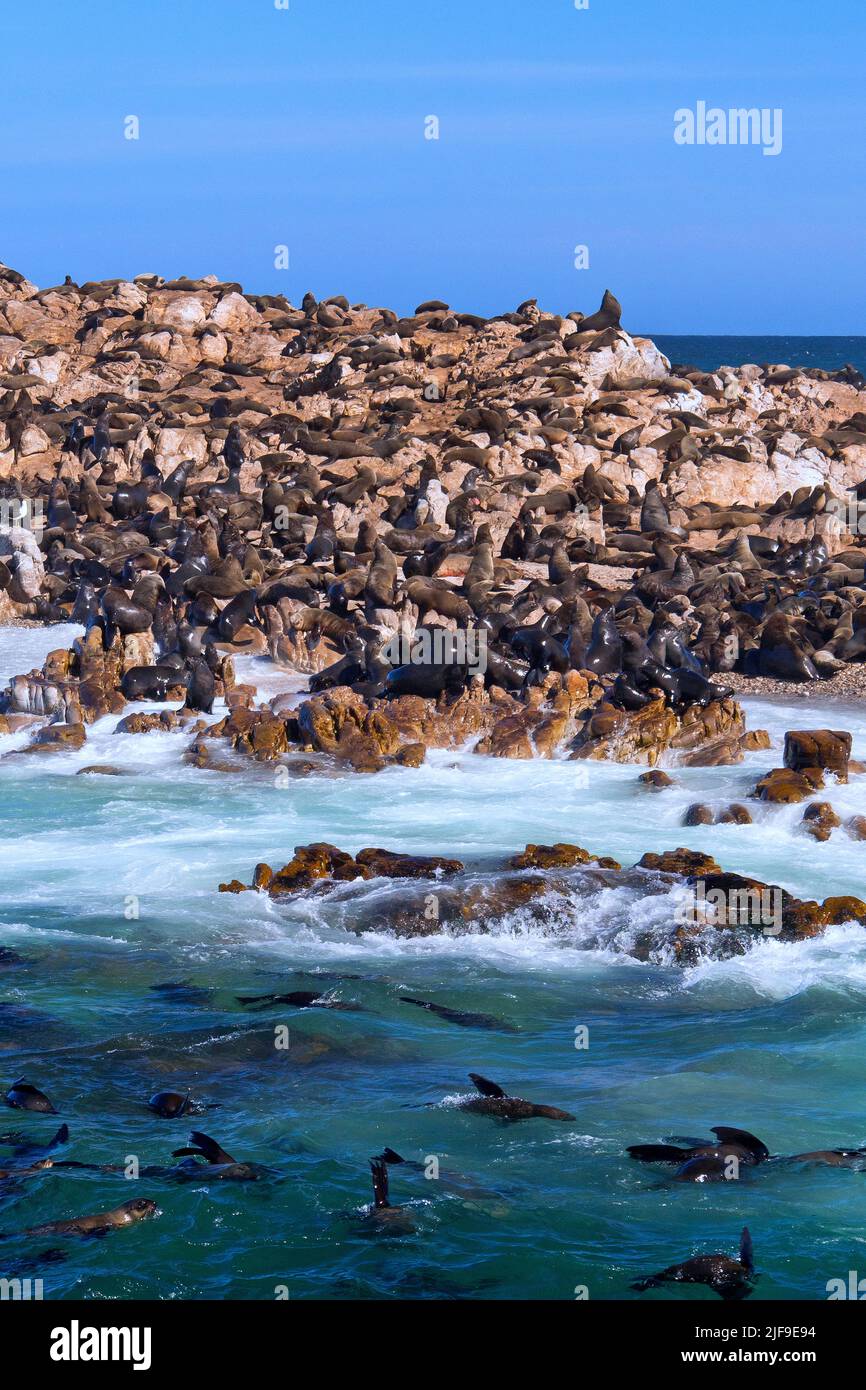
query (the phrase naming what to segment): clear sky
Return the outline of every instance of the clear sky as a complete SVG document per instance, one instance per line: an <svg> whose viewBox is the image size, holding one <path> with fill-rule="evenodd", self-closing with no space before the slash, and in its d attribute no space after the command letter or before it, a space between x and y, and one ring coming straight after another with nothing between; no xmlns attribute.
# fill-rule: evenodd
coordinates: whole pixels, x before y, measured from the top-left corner
<svg viewBox="0 0 866 1390"><path fill-rule="evenodd" d="M657 333L866 333L864 254L866 215L866 5L862 0L598 0L578 11L573 0L289 0L287 10L265 0L8 0L3 7L3 94L0 103L0 257L40 284L156 272L168 276L214 273L256 292L335 294L404 311L433 296L481 314L505 311L531 295L549 310L594 309L606 285L623 301L626 327ZM775 158L756 146L677 145L673 113L701 102L718 107L782 108L784 145ZM132 114L140 121L139 140L125 139L124 120ZM275 246L289 247L289 269L275 268ZM574 268L577 245L589 247L589 269ZM424 139L428 116L439 118L439 139Z"/></svg>

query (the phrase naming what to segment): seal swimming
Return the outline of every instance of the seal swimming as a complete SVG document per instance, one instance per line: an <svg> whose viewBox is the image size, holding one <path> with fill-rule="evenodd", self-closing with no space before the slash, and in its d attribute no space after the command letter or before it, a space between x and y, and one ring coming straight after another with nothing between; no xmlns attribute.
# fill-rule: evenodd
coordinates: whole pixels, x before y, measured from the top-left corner
<svg viewBox="0 0 866 1390"><path fill-rule="evenodd" d="M190 1092L184 1093L168 1091L155 1093L148 1101L147 1107L161 1118L171 1119L180 1118L188 1114L200 1114L217 1107L192 1100Z"/></svg>
<svg viewBox="0 0 866 1390"><path fill-rule="evenodd" d="M443 1005L407 996L399 995L400 1001L417 1006L448 1022L464 1027L513 1032L518 1031L513 1026L491 1015L457 1010Z"/></svg>
<svg viewBox="0 0 866 1390"><path fill-rule="evenodd" d="M725 1300L740 1300L749 1296L753 1290L755 1278L752 1241L748 1228L744 1227L741 1234L738 1260L723 1254L716 1254L695 1256L652 1275L634 1281L630 1287L640 1292L670 1283L689 1283L706 1285Z"/></svg>
<svg viewBox="0 0 866 1390"><path fill-rule="evenodd" d="M197 1177L205 1175L210 1179L241 1181L255 1181L265 1175L266 1171L262 1166L253 1163L239 1162L225 1151L214 1139L199 1131L193 1131L190 1136L190 1145L172 1151L172 1157L183 1157L197 1160L204 1159L204 1163L192 1162L186 1170L187 1175ZM178 1176L184 1175L179 1171Z"/></svg>
<svg viewBox="0 0 866 1390"><path fill-rule="evenodd" d="M387 1166L382 1156L369 1160L372 1178L373 1192L373 1204L364 1219L378 1231L401 1235L415 1233L416 1227L411 1214L406 1207L391 1205L389 1198L389 1184Z"/></svg>
<svg viewBox="0 0 866 1390"><path fill-rule="evenodd" d="M87 1216L51 1221L24 1231L26 1236L63 1235L98 1237L112 1231L162 1214L160 1209L154 1201L144 1198L136 1198L125 1202L116 1208L107 1212Z"/></svg>
<svg viewBox="0 0 866 1390"><path fill-rule="evenodd" d="M468 1074L480 1096L462 1099L457 1104L457 1108L475 1114L488 1116L507 1121L514 1121L532 1118L542 1118L560 1121L571 1121L576 1118L573 1114L552 1106L530 1102L521 1098L508 1096L500 1086L476 1073Z"/></svg>
<svg viewBox="0 0 866 1390"><path fill-rule="evenodd" d="M725 1180L738 1177L740 1165L751 1166L764 1162L770 1157L769 1150L763 1142L748 1131L728 1126L719 1126L711 1129L717 1140L696 1140L685 1143L665 1143L632 1145L627 1148L629 1156L640 1161L677 1165L676 1180L696 1182Z"/></svg>
<svg viewBox="0 0 866 1390"><path fill-rule="evenodd" d="M57 1114L55 1107L44 1093L21 1077L19 1080L13 1083L3 1098L7 1106L38 1113Z"/></svg>

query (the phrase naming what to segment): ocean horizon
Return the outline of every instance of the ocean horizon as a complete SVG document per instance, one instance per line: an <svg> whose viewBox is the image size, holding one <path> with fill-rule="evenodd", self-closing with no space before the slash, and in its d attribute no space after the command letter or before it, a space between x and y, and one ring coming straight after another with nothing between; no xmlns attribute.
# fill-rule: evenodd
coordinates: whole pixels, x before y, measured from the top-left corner
<svg viewBox="0 0 866 1390"><path fill-rule="evenodd" d="M724 366L735 367L751 363L756 365L775 364L804 368L816 368L833 372L850 365L866 376L866 336L790 335L768 334L763 335L661 334L646 333L641 335L652 339L673 365L692 366L705 371L715 371Z"/></svg>

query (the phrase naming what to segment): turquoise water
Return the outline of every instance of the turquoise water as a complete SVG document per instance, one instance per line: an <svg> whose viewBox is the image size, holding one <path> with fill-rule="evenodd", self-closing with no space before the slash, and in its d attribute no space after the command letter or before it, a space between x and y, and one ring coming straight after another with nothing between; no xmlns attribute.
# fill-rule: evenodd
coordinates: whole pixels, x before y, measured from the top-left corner
<svg viewBox="0 0 866 1390"><path fill-rule="evenodd" d="M707 371L714 371L720 366L744 363L768 363L835 371L849 364L866 374L866 338L859 336L737 335L662 335L648 334L672 363L692 365Z"/></svg>
<svg viewBox="0 0 866 1390"><path fill-rule="evenodd" d="M656 796L639 789L636 768L591 764L585 786L574 763L508 762L438 752L422 769L391 769L373 778L311 776L278 787L268 769L230 776L185 767L183 734L119 735L103 720L79 753L0 761L0 943L22 958L0 968L0 1076L25 1076L50 1094L61 1118L0 1110L0 1128L47 1140L63 1118L72 1132L64 1157L87 1163L166 1164L194 1126L214 1136L235 1157L273 1170L259 1183L178 1183L77 1169L51 1170L0 1196L1 1266L62 1246L66 1259L40 1267L47 1297L290 1298L572 1298L579 1285L593 1298L714 1299L703 1287L631 1293L629 1281L697 1251L731 1250L748 1222L761 1275L754 1298L824 1298L826 1281L866 1267L866 1173L771 1163L725 1185L677 1185L664 1170L630 1162L624 1146L731 1123L758 1132L772 1152L866 1143L862 1061L866 1032L866 936L851 924L795 948L767 941L746 956L681 970L660 951L646 964L626 953L638 931L662 934L671 914L670 895L596 887L554 907L543 922L517 912L481 932L403 940L358 927L401 896L379 884L346 885L333 896L278 906L260 894L219 895L216 884L234 875L248 882L255 862L285 863L294 845L324 838L352 851L367 845L460 855L478 874L528 841L570 840L631 865L645 850L687 845L805 896L866 892L862 845L840 832L818 845L797 828L802 808L757 808L755 825L681 828L683 808L696 799L719 805L744 798L760 772L779 762L784 729L828 724L855 732L855 754L866 755L866 711L794 698L782 704L748 702L751 727L769 727L776 747L734 768L678 770L676 788ZM387 1144L411 1160L439 1159L440 1178L392 1167L392 1201L408 1205L416 1233L384 1236L363 1220L371 1196L366 1159ZM15 1233L47 1220L107 1210L134 1196L154 1197L163 1215L102 1240L29 1239ZM508 1126L454 1107L477 1070L515 1094L573 1111L575 1122L528 1121ZM234 995L319 987L356 1009L248 1012ZM399 1001L401 992L496 1016L517 1031L462 1029ZM158 1120L143 1105L156 1089L187 1089L217 1108L191 1122ZM863 778L825 793L842 817L866 810ZM112 762L122 777L75 777L77 767ZM0 673L21 657L0 636ZM289 1050L275 1048L275 1025L289 1026ZM589 1049L574 1048L579 1025L589 1027ZM191 990L154 989L188 980Z"/></svg>

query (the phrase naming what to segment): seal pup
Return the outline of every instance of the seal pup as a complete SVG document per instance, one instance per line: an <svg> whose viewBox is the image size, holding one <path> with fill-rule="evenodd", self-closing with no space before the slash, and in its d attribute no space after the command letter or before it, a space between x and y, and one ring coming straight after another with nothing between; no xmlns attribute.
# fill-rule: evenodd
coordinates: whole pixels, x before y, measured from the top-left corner
<svg viewBox="0 0 866 1390"><path fill-rule="evenodd" d="M552 1106L535 1104L521 1098L508 1096L500 1086L476 1073L469 1073L470 1078L479 1093L479 1097L469 1097L458 1102L458 1108L474 1114L484 1115L508 1121L532 1118L543 1118L561 1121L573 1121L576 1117L572 1114Z"/></svg>
<svg viewBox="0 0 866 1390"><path fill-rule="evenodd" d="M753 1290L755 1278L752 1241L748 1228L744 1227L740 1237L739 1258L735 1259L723 1254L716 1254L695 1256L652 1275L634 1281L630 1287L640 1292L671 1282L704 1284L725 1300L739 1300L748 1297Z"/></svg>
<svg viewBox="0 0 866 1390"><path fill-rule="evenodd" d="M21 1077L9 1089L3 1097L5 1104L10 1107L40 1113L57 1114L56 1109L45 1094Z"/></svg>
<svg viewBox="0 0 866 1390"><path fill-rule="evenodd" d="M154 1201L144 1198L136 1198L123 1203L113 1210L88 1216L52 1221L26 1230L23 1234L30 1236L55 1235L77 1235L89 1237L101 1237L113 1230L161 1215L161 1210Z"/></svg>

